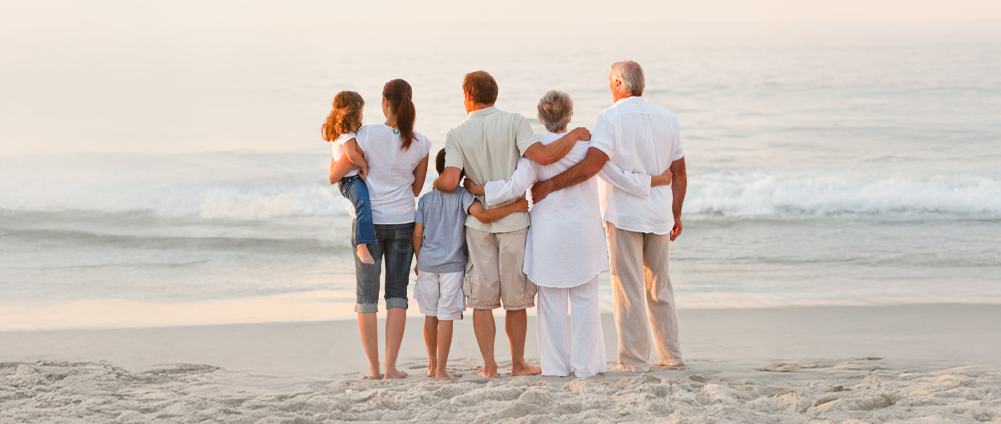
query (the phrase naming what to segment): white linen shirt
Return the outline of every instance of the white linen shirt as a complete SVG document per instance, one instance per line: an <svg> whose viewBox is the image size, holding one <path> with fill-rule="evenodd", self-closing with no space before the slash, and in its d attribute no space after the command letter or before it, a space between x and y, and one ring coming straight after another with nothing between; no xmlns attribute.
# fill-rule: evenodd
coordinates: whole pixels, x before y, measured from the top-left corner
<svg viewBox="0 0 1001 424"><path fill-rule="evenodd" d="M347 134L340 134L332 143L332 155L335 161L340 160L345 151L345 143L350 140L356 138L356 133L349 133ZM354 166L351 170L346 173L344 177L354 176L359 174L360 170L359 166Z"/></svg>
<svg viewBox="0 0 1001 424"><path fill-rule="evenodd" d="M358 132L355 138L369 166L369 170L365 180L369 193L373 220L373 224L387 225L413 223L416 216L416 201L412 187L415 180L414 170L429 153L431 144L427 137L415 131L415 138L407 150L402 149L402 137L386 124L375 124L362 127ZM349 211L354 217L354 209L349 205Z"/></svg>
<svg viewBox="0 0 1001 424"><path fill-rule="evenodd" d="M569 288L590 282L600 273L608 270L608 254L598 201L597 178L593 177L582 183L554 192L531 208L530 213L531 223L527 237L524 264L524 271L532 282L542 287ZM565 157L553 164L543 166L527 158L520 159L510 181L491 181L484 185L485 198L488 204L498 204L525 196L528 189L536 182L554 177L584 159L590 146L584 143L577 143ZM642 192L644 183L649 192L650 177L646 175L640 175L624 172L613 164L604 172L613 180L631 190ZM563 137L564 133L549 133L538 137L539 141L547 145Z"/></svg>
<svg viewBox="0 0 1001 424"><path fill-rule="evenodd" d="M589 145L606 153L612 162L626 172L650 175L660 175L669 168L673 162L684 157L685 151L680 131L680 124L676 115L666 109L650 102L641 95L618 100L614 105L599 113ZM655 187L649 190L649 195L644 198L626 191L615 185L604 181L599 185L602 218L620 229L635 232L663 235L669 234L674 225L672 209L673 194L670 186Z"/></svg>

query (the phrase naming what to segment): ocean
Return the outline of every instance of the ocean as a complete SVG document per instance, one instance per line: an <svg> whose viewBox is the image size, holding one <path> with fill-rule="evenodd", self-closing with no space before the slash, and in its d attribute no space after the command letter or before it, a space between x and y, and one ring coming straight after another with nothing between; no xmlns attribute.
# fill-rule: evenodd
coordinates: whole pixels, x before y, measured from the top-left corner
<svg viewBox="0 0 1001 424"><path fill-rule="evenodd" d="M1001 43L1001 26L985 23L840 23L639 24L627 31L596 26L415 26L375 31L362 28L264 26L221 31L210 26L101 28L23 40L0 39L0 184L0 330L181 325L353 318L354 276L346 200L326 180L330 149L318 131L338 90L356 90L366 99L365 124L381 123L381 85L393 78L405 78L414 88L418 129L442 149L446 131L464 118L461 83L464 73L483 68L495 76L501 88L497 107L521 113L543 134L534 112L537 100L549 89L566 90L576 102L572 126L592 127L597 114L612 103L606 79L611 63L628 57L646 69L646 97L678 114L686 147L689 184L684 207L684 232L671 248L672 277L679 308L742 308L923 303L1001 303ZM602 299L611 299L606 273L602 280Z"/></svg>

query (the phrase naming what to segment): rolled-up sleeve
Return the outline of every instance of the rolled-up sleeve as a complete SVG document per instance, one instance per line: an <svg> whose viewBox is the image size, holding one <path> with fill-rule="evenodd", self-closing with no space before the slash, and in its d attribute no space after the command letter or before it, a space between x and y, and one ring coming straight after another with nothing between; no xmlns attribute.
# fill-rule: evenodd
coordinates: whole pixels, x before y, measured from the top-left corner
<svg viewBox="0 0 1001 424"><path fill-rule="evenodd" d="M446 136L445 145L445 167L452 167L460 169L464 169L464 162L461 153L453 136L453 132L449 131Z"/></svg>
<svg viewBox="0 0 1001 424"><path fill-rule="evenodd" d="M593 131L591 131L591 138L589 142L589 147L597 148L606 154L611 159L614 153L614 138L613 129L603 114L598 116Z"/></svg>
<svg viewBox="0 0 1001 424"><path fill-rule="evenodd" d="M515 118L516 120L515 131L516 145L519 151L519 156L523 157L528 148L539 141L535 135L528 120L518 113Z"/></svg>
<svg viewBox="0 0 1001 424"><path fill-rule="evenodd" d="M676 146L675 151L674 157L671 161L675 161L679 160L685 156L685 149L681 133L680 126L675 135Z"/></svg>
<svg viewBox="0 0 1001 424"><path fill-rule="evenodd" d="M618 166L613 161L609 160L604 166L598 174L600 178L618 188L630 194L641 198L645 198L649 196L651 188L651 176L646 174L642 174L625 171Z"/></svg>
<svg viewBox="0 0 1001 424"><path fill-rule="evenodd" d="M526 196L526 192L537 180L537 174L534 162L526 157L519 160L516 170L509 181L492 181L487 183L484 187L485 198L487 202L487 206L493 206L511 200Z"/></svg>

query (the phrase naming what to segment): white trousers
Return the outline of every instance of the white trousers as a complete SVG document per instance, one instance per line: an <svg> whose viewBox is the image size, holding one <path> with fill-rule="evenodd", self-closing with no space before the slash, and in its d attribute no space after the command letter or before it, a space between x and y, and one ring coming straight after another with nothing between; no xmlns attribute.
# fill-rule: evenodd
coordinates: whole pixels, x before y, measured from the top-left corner
<svg viewBox="0 0 1001 424"><path fill-rule="evenodd" d="M538 287L538 306L537 315L539 344L542 361L542 376L569 376L572 366L576 376L580 378L590 377L607 371L606 354L600 314L598 295L598 280L597 275L592 281L572 288L562 288ZM571 311L572 339L572 352L568 344L566 319L568 314L568 305Z"/></svg>

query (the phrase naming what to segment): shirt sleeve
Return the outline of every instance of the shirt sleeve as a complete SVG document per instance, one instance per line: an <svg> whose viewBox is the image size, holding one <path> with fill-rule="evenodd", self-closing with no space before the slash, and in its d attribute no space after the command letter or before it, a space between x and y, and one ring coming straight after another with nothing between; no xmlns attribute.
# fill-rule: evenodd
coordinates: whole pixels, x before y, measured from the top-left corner
<svg viewBox="0 0 1001 424"><path fill-rule="evenodd" d="M423 195L418 202L418 206L416 211L416 215L415 222L420 223L425 223L424 216L425 203L425 198Z"/></svg>
<svg viewBox="0 0 1001 424"><path fill-rule="evenodd" d="M629 172L622 169L612 161L608 160L599 173L599 177L608 183L628 193L641 198L645 198L649 196L651 188L651 175Z"/></svg>
<svg viewBox="0 0 1001 424"><path fill-rule="evenodd" d="M591 138L589 142L589 147L597 148L606 154L611 159L614 153L614 135L611 127L604 114L600 114L597 119L594 128L591 132Z"/></svg>
<svg viewBox="0 0 1001 424"><path fill-rule="evenodd" d="M526 192L537 180L537 174L535 166L535 162L527 158L523 158L519 160L516 170L509 181L492 181L487 183L484 187L485 197L487 205L492 206L511 200L526 196Z"/></svg>
<svg viewBox="0 0 1001 424"><path fill-rule="evenodd" d="M672 161L676 161L682 159L685 155L685 149L683 141L681 134L680 125L675 136L676 140L676 146L674 158L673 157Z"/></svg>
<svg viewBox="0 0 1001 424"><path fill-rule="evenodd" d="M516 144L519 151L519 156L523 157L528 148L534 144L539 142L538 138L535 135L528 120L519 114L516 114L515 127L516 125L515 132Z"/></svg>
<svg viewBox="0 0 1001 424"><path fill-rule="evenodd" d="M475 196L463 187L460 186L457 190L460 196L460 203L462 207L463 214L468 214L468 211L473 202L476 200Z"/></svg>
<svg viewBox="0 0 1001 424"><path fill-rule="evenodd" d="M460 169L464 169L463 159L461 153L453 136L453 131L450 130L446 135L445 146L446 155L445 158L445 167L454 167Z"/></svg>
<svg viewBox="0 0 1001 424"><path fill-rule="evenodd" d="M368 132L366 127L362 127L357 133L350 134L351 138L355 138L357 144L359 148L363 151L365 150L365 141L367 141L367 134ZM350 138L343 140L345 142Z"/></svg>

